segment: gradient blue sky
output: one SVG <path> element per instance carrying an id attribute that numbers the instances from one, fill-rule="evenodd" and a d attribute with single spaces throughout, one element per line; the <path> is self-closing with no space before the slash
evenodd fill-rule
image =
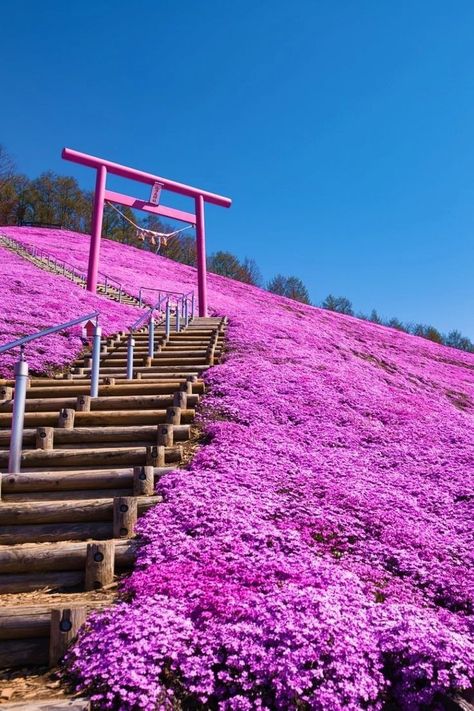
<path id="1" fill-rule="evenodd" d="M 15 157 L 19 169 L 32 177 L 47 169 L 76 176 L 83 187 L 92 188 L 93 172 L 61 161 L 59 152 L 66 145 L 233 197 L 232 209 L 207 208 L 208 250 L 225 249 L 256 259 L 266 280 L 277 272 L 299 275 L 308 286 L 313 300 L 319 303 L 329 292 L 350 297 L 357 311 L 376 307 L 383 316 L 431 323 L 443 330 L 457 327 L 474 339 L 473 279 L 474 226 L 474 4 L 470 1 L 299 0 L 290 3 L 279 0 L 194 1 L 88 0 L 72 3 L 53 0 L 2 3 L 2 62 L 0 140 Z"/>

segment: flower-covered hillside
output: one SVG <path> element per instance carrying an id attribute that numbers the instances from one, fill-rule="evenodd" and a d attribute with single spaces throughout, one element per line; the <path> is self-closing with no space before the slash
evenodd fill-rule
<path id="1" fill-rule="evenodd" d="M 126 328 L 137 319 L 137 310 L 88 293 L 65 278 L 48 274 L 0 245 L 3 275 L 0 281 L 0 345 L 44 329 L 98 310 L 104 336 Z M 29 343 L 25 353 L 31 373 L 46 373 L 70 363 L 83 348 L 80 325 L 62 332 Z M 12 377 L 14 363 L 18 358 L 18 349 L 0 355 L 0 377 Z"/>
<path id="2" fill-rule="evenodd" d="M 159 483 L 166 502 L 152 509 L 139 524 L 146 543 L 126 590 L 131 594 L 111 610 L 98 614 L 70 657 L 70 667 L 81 687 L 93 692 L 98 708 L 139 709 L 172 708 L 176 695 L 187 709 L 380 709 L 389 703 L 406 710 L 442 707 L 444 697 L 470 685 L 474 673 L 474 566 L 472 521 L 474 512 L 474 357 L 396 331 L 292 302 L 252 287 L 210 275 L 210 299 L 212 311 L 230 316 L 226 360 L 206 375 L 211 386 L 203 416 L 208 442 L 197 453 L 189 469 L 166 475 Z M 105 242 L 101 260 L 108 272 L 131 290 L 134 284 L 180 289 L 194 284 L 194 270 L 117 243 Z M 67 247 L 67 233 L 41 235 L 43 245 L 59 255 Z M 86 237 L 70 235 L 77 258 L 83 266 L 88 246 Z M 40 238 L 15 230 L 15 236 L 29 242 Z"/>

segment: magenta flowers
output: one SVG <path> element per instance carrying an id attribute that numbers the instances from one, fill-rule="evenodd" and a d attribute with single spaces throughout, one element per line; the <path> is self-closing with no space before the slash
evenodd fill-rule
<path id="1" fill-rule="evenodd" d="M 474 357 L 393 330 L 302 305 L 220 277 L 210 276 L 209 302 L 216 313 L 229 315 L 228 346 L 224 361 L 206 374 L 209 387 L 201 417 L 207 440 L 188 469 L 164 476 L 158 485 L 165 499 L 140 520 L 143 545 L 136 569 L 126 584 L 127 598 L 109 610 L 96 614 L 69 655 L 68 665 L 80 688 L 92 693 L 99 709 L 171 709 L 179 698 L 190 708 L 233 710 L 268 709 L 382 709 L 389 701 L 402 710 L 441 708 L 445 697 L 469 686 L 474 675 L 473 609 L 474 573 L 472 522 L 474 501 Z M 108 272 L 135 293 L 142 284 L 185 290 L 194 284 L 193 269 L 107 241 L 101 258 Z M 88 240 L 76 234 L 69 250 L 66 233 L 43 232 L 42 246 L 61 256 L 63 249 L 83 267 Z M 15 229 L 14 236 L 29 243 L 37 238 L 33 231 Z"/>
<path id="2" fill-rule="evenodd" d="M 137 309 L 115 303 L 106 298 L 92 295 L 74 284 L 66 278 L 47 273 L 20 257 L 0 245 L 3 271 L 3 277 L 0 281 L 0 345 L 97 310 L 104 335 L 109 335 L 119 330 L 124 330 L 134 322 L 139 314 Z M 80 327 L 75 327 L 65 332 L 51 335 L 29 344 L 25 353 L 32 373 L 49 373 L 72 362 L 83 347 Z M 0 357 L 0 377 L 10 378 L 13 374 L 13 364 L 18 358 L 18 349 L 4 354 Z"/>

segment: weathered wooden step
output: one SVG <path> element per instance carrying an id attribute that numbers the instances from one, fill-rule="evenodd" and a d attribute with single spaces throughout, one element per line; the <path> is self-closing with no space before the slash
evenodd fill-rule
<path id="1" fill-rule="evenodd" d="M 54 428 L 53 438 L 54 448 L 60 445 L 68 445 L 87 442 L 90 444 L 98 442 L 102 443 L 119 442 L 145 442 L 153 444 L 157 443 L 158 426 L 145 425 L 143 426 L 101 427 L 78 427 L 71 430 L 60 428 Z M 173 430 L 174 442 L 180 442 L 188 440 L 190 436 L 190 425 L 174 425 Z M 23 433 L 23 448 L 36 448 L 37 429 L 25 429 Z M 0 430 L 0 447 L 8 447 L 10 442 L 10 431 Z"/>
<path id="2" fill-rule="evenodd" d="M 82 427 L 136 425 L 148 425 L 165 423 L 167 416 L 166 410 L 124 410 L 122 411 L 75 412 L 75 426 Z M 59 412 L 25 412 L 25 427 L 56 426 L 58 422 Z M 181 410 L 181 422 L 185 424 L 190 423 L 194 420 L 195 410 L 191 409 Z M 0 428 L 11 428 L 12 413 L 0 413 Z"/>
<path id="3" fill-rule="evenodd" d="M 29 502 L 31 503 L 45 501 L 51 502 L 56 501 L 80 501 L 89 499 L 93 496 L 94 498 L 101 499 L 123 497 L 134 496 L 133 488 L 113 488 L 101 489 L 97 489 L 58 491 L 48 491 L 11 494 L 4 494 L 2 497 L 2 503 L 18 503 Z"/>
<path id="4" fill-rule="evenodd" d="M 158 395 L 142 395 L 102 396 L 91 398 L 90 403 L 91 411 L 118 410 L 134 410 L 151 409 L 155 410 L 164 409 L 173 406 L 173 395 L 163 394 Z M 46 412 L 54 410 L 59 411 L 63 409 L 76 409 L 77 398 L 51 398 L 31 398 L 26 400 L 26 412 Z M 0 403 L 0 413 L 12 412 L 14 403 L 13 399 Z M 195 407 L 199 400 L 199 395 L 188 395 L 187 401 L 190 408 Z"/>
<path id="5" fill-rule="evenodd" d="M 191 366 L 206 366 L 206 356 L 192 357 L 180 358 L 182 357 L 172 357 L 165 353 L 161 356 L 160 352 L 155 356 L 152 362 L 153 365 L 158 365 L 184 369 Z M 126 357 L 112 357 L 108 358 L 104 357 L 102 372 L 105 372 L 108 368 L 121 366 L 126 367 L 128 361 Z M 134 358 L 134 365 L 138 365 L 143 362 L 143 358 Z"/>
<path id="6" fill-rule="evenodd" d="M 21 606 L 0 608 L 0 667 L 13 667 L 31 665 L 44 665 L 49 663 L 49 642 L 51 627 L 51 610 L 55 608 L 51 606 Z M 82 608 L 87 612 L 103 608 L 106 604 L 100 602 L 88 603 L 86 599 L 82 604 L 77 602 L 68 604 L 69 609 Z M 22 711 L 28 711 L 27 701 L 23 702 Z M 40 711 L 49 711 L 49 706 L 43 707 Z M 70 706 L 71 711 L 76 711 L 75 706 Z"/>
<path id="7" fill-rule="evenodd" d="M 113 538 L 113 522 L 111 520 L 103 522 L 92 522 L 94 521 L 71 523 L 31 524 L 4 526 L 0 528 L 0 545 L 14 545 L 22 543 L 35 543 L 65 541 L 106 540 Z"/>
<path id="8" fill-rule="evenodd" d="M 121 447 L 109 448 L 40 450 L 23 450 L 21 458 L 21 468 L 25 471 L 33 469 L 80 467 L 89 468 L 123 466 L 159 466 L 160 451 L 158 447 Z M 182 446 L 164 447 L 165 463 L 181 462 L 183 453 Z M 8 462 L 8 451 L 0 450 L 0 468 L 6 469 Z"/>
<path id="9" fill-rule="evenodd" d="M 180 377 L 185 380 L 190 377 L 194 377 L 201 378 L 203 374 L 210 366 L 201 366 L 177 372 L 174 368 L 166 370 L 161 367 L 147 367 L 143 365 L 141 366 L 134 366 L 133 373 L 133 379 L 136 381 L 142 379 L 144 372 L 147 376 L 147 379 L 154 381 L 161 379 L 166 380 L 170 377 Z M 102 376 L 108 378 L 112 377 L 117 380 L 126 378 L 126 367 L 105 367 L 101 370 Z M 85 376 L 89 378 L 89 371 L 85 368 Z"/>
<path id="10" fill-rule="evenodd" d="M 91 702 L 87 699 L 83 697 L 75 697 L 73 698 L 51 698 L 39 700 L 30 700 L 23 702 L 11 702 L 6 704 L 2 704 L 2 711 L 91 711 Z"/>
<path id="11" fill-rule="evenodd" d="M 111 520 L 113 515 L 113 498 L 108 499 L 90 499 L 82 501 L 42 502 L 29 502 L 0 504 L 0 538 L 5 528 L 28 524 L 72 523 L 83 522 L 97 522 Z M 141 513 L 162 500 L 160 496 L 152 497 L 136 497 L 139 511 Z"/>
<path id="12" fill-rule="evenodd" d="M 184 379 L 180 381 L 161 382 L 153 383 L 140 383 L 136 381 L 128 381 L 114 385 L 99 385 L 99 397 L 142 395 L 157 395 L 172 394 L 179 391 Z M 47 386 L 39 386 L 32 383 L 32 387 L 27 390 L 27 398 L 43 398 L 76 397 L 82 395 L 89 395 L 90 389 L 90 384 L 79 384 L 73 380 L 63 382 L 58 380 Z M 197 383 L 192 384 L 194 394 L 198 394 L 202 387 Z"/>
<path id="13" fill-rule="evenodd" d="M 126 468 L 95 469 L 83 470 L 53 471 L 43 471 L 14 474 L 2 474 L 2 491 L 5 501 L 8 494 L 21 493 L 28 493 L 32 494 L 36 492 L 49 491 L 69 492 L 76 490 L 88 490 L 92 492 L 90 498 L 94 498 L 93 490 L 120 488 L 131 489 L 133 485 L 133 468 Z M 154 474 L 155 482 L 166 473 L 173 471 L 174 467 L 154 467 Z"/>
<path id="14" fill-rule="evenodd" d="M 35 544 L 22 544 L 15 546 L 0 546 L 0 592 L 5 593 L 1 588 L 2 575 L 15 574 L 34 573 L 50 571 L 84 571 L 88 542 L 57 542 L 59 543 Z M 115 564 L 118 569 L 129 568 L 134 562 L 139 542 L 134 539 L 112 539 L 115 550 Z"/>
<path id="15" fill-rule="evenodd" d="M 39 588 L 62 589 L 84 587 L 86 572 L 87 548 L 90 543 L 86 541 L 72 542 L 65 542 L 61 542 L 25 544 L 6 546 L 0 546 L 0 594 L 8 594 L 24 592 L 31 592 Z M 137 540 L 126 540 L 114 539 L 114 573 L 118 574 L 132 567 L 136 556 Z"/>

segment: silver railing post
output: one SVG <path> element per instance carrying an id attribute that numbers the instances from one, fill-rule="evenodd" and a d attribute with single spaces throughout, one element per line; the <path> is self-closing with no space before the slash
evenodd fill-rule
<path id="1" fill-rule="evenodd" d="M 193 290 L 191 300 L 191 321 L 194 317 L 195 309 L 195 295 Z"/>
<path id="2" fill-rule="evenodd" d="M 152 311 L 149 322 L 148 339 L 148 356 L 152 359 L 154 356 L 154 328 L 155 324 L 154 317 L 154 312 Z"/>
<path id="3" fill-rule="evenodd" d="M 186 297 L 185 296 L 183 305 L 184 307 L 184 324 L 186 328 L 188 325 L 188 298 Z"/>
<path id="4" fill-rule="evenodd" d="M 178 334 L 180 331 L 180 315 L 179 302 L 176 303 L 175 316 L 175 330 Z"/>
<path id="5" fill-rule="evenodd" d="M 128 338 L 127 353 L 127 379 L 129 380 L 133 379 L 133 370 L 134 352 L 135 340 L 132 333 L 130 333 Z"/>
<path id="6" fill-rule="evenodd" d="M 91 382 L 90 391 L 90 396 L 94 398 L 98 397 L 99 383 L 100 361 L 101 339 L 101 328 L 96 322 L 93 339 L 92 352 Z"/>
<path id="7" fill-rule="evenodd" d="M 170 335 L 170 322 L 171 310 L 169 301 L 168 299 L 166 303 L 165 320 L 165 335 L 167 340 L 169 339 Z"/>
<path id="8" fill-rule="evenodd" d="M 14 366 L 15 384 L 15 388 L 13 405 L 12 424 L 9 455 L 8 474 L 20 473 L 23 436 L 24 419 L 26 395 L 28 376 L 28 365 L 24 357 L 22 348 L 20 359 Z"/>

